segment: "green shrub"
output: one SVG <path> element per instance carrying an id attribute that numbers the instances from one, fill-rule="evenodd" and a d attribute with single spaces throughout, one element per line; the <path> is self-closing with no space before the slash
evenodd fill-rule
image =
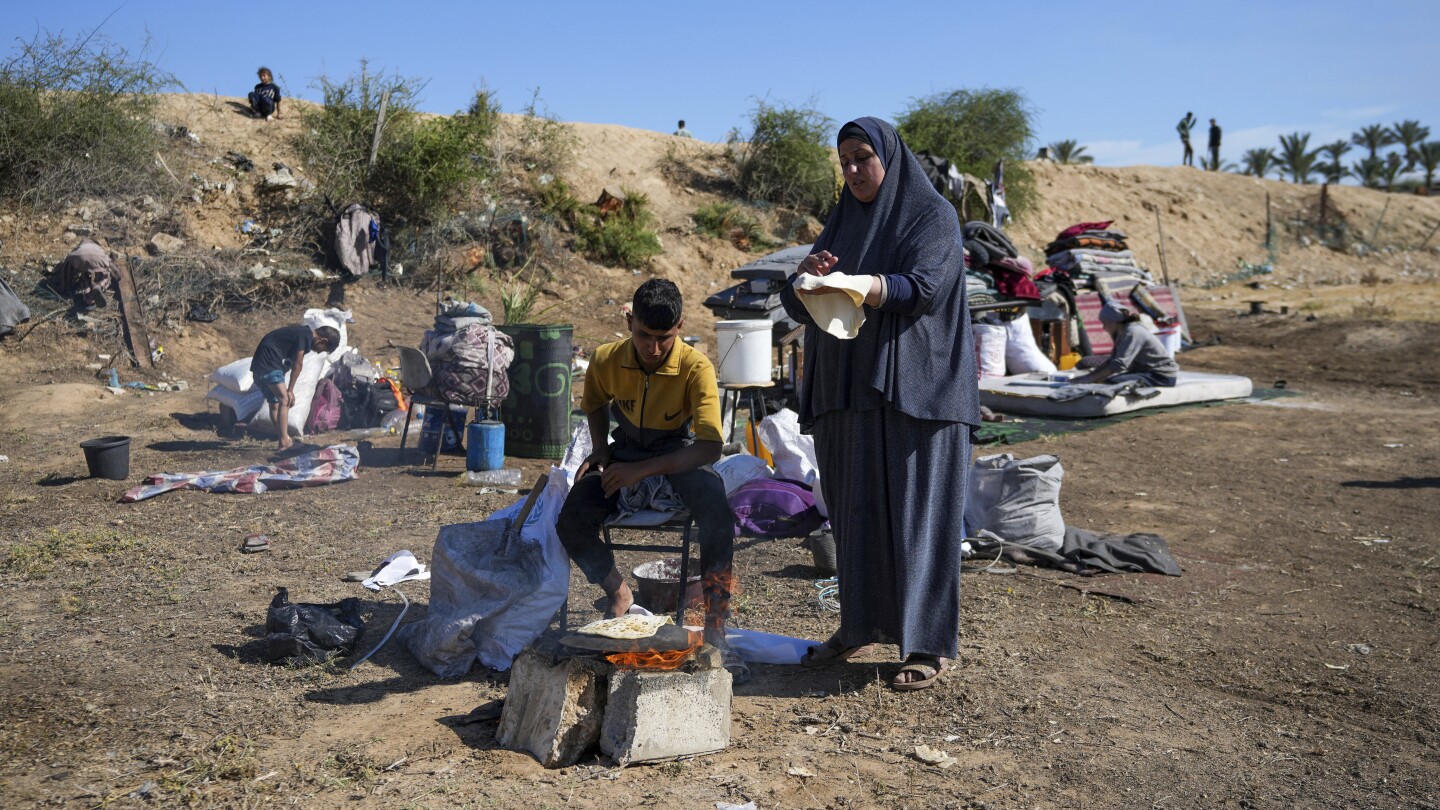
<path id="1" fill-rule="evenodd" d="M 604 217 L 590 205 L 586 207 L 586 216 L 579 217 L 576 249 L 592 260 L 609 265 L 637 269 L 648 265 L 650 258 L 664 251 L 652 227 L 654 218 L 649 208 L 648 197 L 643 193 L 624 189 L 625 200 L 620 209 Z"/>
<path id="2" fill-rule="evenodd" d="M 509 147 L 505 156 L 506 162 L 538 175 L 554 175 L 569 165 L 579 141 L 571 126 L 561 122 L 545 109 L 537 88 L 533 93 L 531 100 L 512 129 Z"/>
<path id="3" fill-rule="evenodd" d="M 1028 158 L 1034 137 L 1034 109 L 1019 90 L 983 88 L 978 90 L 956 89 L 917 99 L 897 118 L 897 129 L 911 151 L 926 151 L 949 160 L 961 171 L 986 179 L 992 178 L 996 161 L 1005 160 L 1006 202 L 1012 214 L 1018 216 L 1029 208 L 1035 197 L 1035 186 L 1032 174 L 1023 162 Z"/>
<path id="4" fill-rule="evenodd" d="M 740 142 L 738 133 L 733 133 L 730 139 L 736 155 L 736 175 L 739 188 L 749 199 L 765 201 L 822 216 L 834 202 L 837 182 L 831 138 L 834 121 L 816 110 L 775 105 L 760 101 L 751 115 L 752 130 L 747 140 Z"/>
<path id="5" fill-rule="evenodd" d="M 145 50 L 136 56 L 98 35 L 67 37 L 46 32 L 18 44 L 17 53 L 0 67 L 0 196 L 43 205 L 57 205 L 85 197 L 130 197 L 161 193 L 170 181 L 156 160 L 168 147 L 168 139 L 154 121 L 155 93 L 178 85 L 177 81 L 145 58 Z"/>
<path id="6" fill-rule="evenodd" d="M 318 190 L 338 208 L 356 200 L 374 207 L 390 225 L 422 227 L 442 216 L 494 173 L 492 142 L 499 125 L 499 109 L 487 93 L 478 92 L 469 109 L 447 118 L 422 116 L 416 110 L 421 81 L 371 72 L 362 60 L 360 73 L 337 83 L 323 76 L 319 81 L 325 106 L 301 111 L 304 126 L 295 146 Z M 386 109 L 377 146 L 374 138 L 382 100 Z"/>
<path id="7" fill-rule="evenodd" d="M 770 242 L 765 236 L 759 220 L 743 207 L 735 203 L 726 201 L 719 201 L 699 207 L 692 216 L 700 232 L 708 236 L 729 241 L 737 247 L 747 249 L 769 246 Z"/>

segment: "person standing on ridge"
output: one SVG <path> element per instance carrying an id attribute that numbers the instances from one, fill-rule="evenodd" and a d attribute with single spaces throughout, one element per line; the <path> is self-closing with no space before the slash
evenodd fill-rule
<path id="1" fill-rule="evenodd" d="M 1220 152 L 1222 132 L 1220 126 L 1216 123 L 1216 119 L 1210 118 L 1210 124 L 1208 142 L 1208 146 L 1210 153 L 1210 170 L 1218 171 L 1220 166 Z"/>
<path id="2" fill-rule="evenodd" d="M 687 129 L 685 120 L 682 119 L 677 122 L 677 129 L 672 134 L 675 136 L 687 138 L 693 138 L 692 133 Z"/>
<path id="3" fill-rule="evenodd" d="M 1193 167 L 1193 150 L 1190 139 L 1191 131 L 1198 122 L 1192 112 L 1187 112 L 1186 116 L 1182 118 L 1176 127 L 1183 145 L 1183 152 L 1182 165 Z"/>

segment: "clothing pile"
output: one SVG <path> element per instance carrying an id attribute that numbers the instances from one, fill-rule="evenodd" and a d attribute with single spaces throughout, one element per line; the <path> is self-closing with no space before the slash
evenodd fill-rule
<path id="1" fill-rule="evenodd" d="M 967 294 L 972 313 L 972 331 L 977 349 L 979 373 L 982 378 L 1037 371 L 1054 372 L 1056 367 L 1037 346 L 1027 313 L 1028 305 L 1044 300 L 1044 293 L 1036 283 L 1034 267 L 1028 259 L 1020 255 L 1011 241 L 999 230 L 984 222 L 974 221 L 963 225 Z M 980 313 L 975 311 L 975 307 L 1001 301 L 1016 301 L 1026 305 Z"/>
<path id="2" fill-rule="evenodd" d="M 1082 282 L 1121 274 L 1146 283 L 1154 283 L 1151 275 L 1135 260 L 1133 252 L 1128 248 L 1126 233 L 1111 227 L 1113 221 L 1077 223 L 1060 232 L 1046 248 L 1047 262 L 1050 267 L 1063 272 L 1079 286 L 1086 286 Z"/>
<path id="3" fill-rule="evenodd" d="M 999 230 L 984 222 L 972 221 L 961 226 L 964 243 L 967 289 L 970 306 L 986 302 L 982 299 L 989 291 L 978 286 L 985 276 L 989 276 L 997 300 L 1040 301 L 1042 296 L 1034 281 L 1035 271 L 1031 262 L 1019 254 L 1012 242 Z"/>
<path id="4" fill-rule="evenodd" d="M 479 304 L 461 301 L 447 303 L 435 320 L 433 329 L 426 332 L 419 348 L 430 363 L 432 376 L 430 392 L 449 401 L 483 407 L 496 406 L 509 395 L 508 369 L 514 357 L 513 340 L 493 327 L 491 313 Z"/>

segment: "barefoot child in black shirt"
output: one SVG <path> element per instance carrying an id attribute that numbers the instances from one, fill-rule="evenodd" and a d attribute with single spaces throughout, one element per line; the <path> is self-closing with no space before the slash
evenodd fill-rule
<path id="1" fill-rule="evenodd" d="M 339 345 L 339 333 L 334 327 L 324 326 L 312 331 L 310 327 L 302 324 L 280 328 L 267 334 L 256 348 L 251 363 L 251 373 L 269 405 L 271 420 L 278 434 L 278 450 L 287 451 L 292 445 L 288 430 L 289 409 L 295 402 L 294 387 L 302 369 L 305 355 L 310 351 L 329 352 Z M 286 383 L 287 369 L 290 373 L 288 387 Z"/>

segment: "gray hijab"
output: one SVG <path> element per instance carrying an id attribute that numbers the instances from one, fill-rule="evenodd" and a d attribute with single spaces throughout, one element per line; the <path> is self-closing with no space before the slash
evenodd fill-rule
<path id="1" fill-rule="evenodd" d="M 801 425 L 812 425 L 816 416 L 835 409 L 866 409 L 886 403 L 915 418 L 979 425 L 978 370 L 966 301 L 961 231 L 956 211 L 931 185 L 919 163 L 890 123 L 876 118 L 863 118 L 850 122 L 881 142 L 871 142 L 886 171 L 876 196 L 869 204 L 858 201 L 847 186 L 811 252 L 827 250 L 839 259 L 836 271 L 852 274 L 903 276 L 915 287 L 917 303 L 908 311 L 866 307 L 866 321 L 855 340 L 838 340 L 814 326 L 803 304 L 788 286 L 781 297 L 788 313 L 807 326 L 805 337 L 806 372 L 801 393 Z"/>

